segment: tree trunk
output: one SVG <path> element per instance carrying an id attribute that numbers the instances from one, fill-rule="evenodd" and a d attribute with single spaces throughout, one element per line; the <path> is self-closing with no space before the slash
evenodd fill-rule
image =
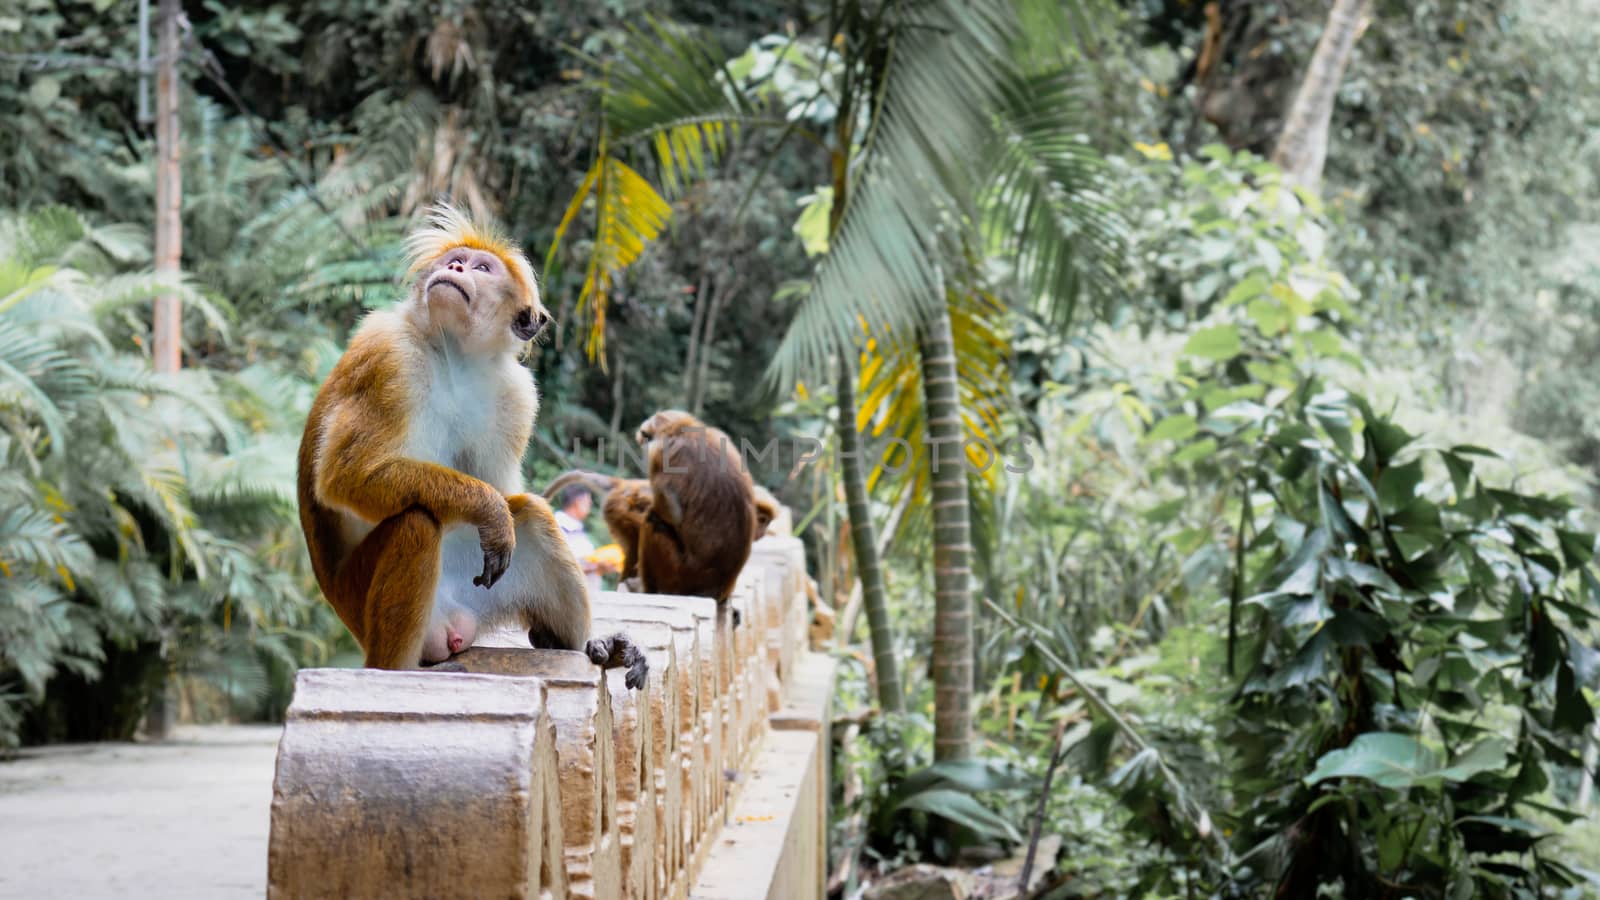
<path id="1" fill-rule="evenodd" d="M 695 381 L 698 371 L 697 356 L 707 303 L 706 298 L 709 280 L 709 273 L 703 269 L 695 292 L 694 311 L 684 370 L 684 382 L 685 408 L 690 407 L 695 391 Z"/>
<path id="2" fill-rule="evenodd" d="M 740 282 L 737 278 L 729 285 L 720 276 L 715 282 L 716 286 L 714 295 L 707 311 L 702 333 L 702 346 L 699 352 L 699 371 L 695 381 L 695 389 L 692 395 L 692 404 L 691 411 L 697 418 L 701 415 L 710 374 L 709 365 L 712 345 L 715 339 L 717 323 L 721 313 L 726 308 L 728 298 L 741 287 Z"/>
<path id="3" fill-rule="evenodd" d="M 181 174 L 180 85 L 178 72 L 180 3 L 176 0 L 162 0 L 159 6 L 159 64 L 157 76 L 157 132 L 155 236 L 154 270 L 159 273 L 176 274 L 181 268 L 182 227 L 181 214 Z M 176 373 L 181 368 L 181 311 L 179 298 L 173 294 L 155 297 L 152 333 L 152 364 L 157 373 Z"/>
<path id="4" fill-rule="evenodd" d="M 873 653 L 879 705 L 883 713 L 899 713 L 904 711 L 903 696 L 888 615 L 886 596 L 877 541 L 868 506 L 864 459 L 856 420 L 857 410 L 854 395 L 854 375 L 847 354 L 841 354 L 837 394 L 840 469 L 848 506 L 848 515 L 857 576 L 861 584 L 863 604 L 867 614 Z"/>
<path id="5" fill-rule="evenodd" d="M 935 761 L 964 758 L 971 755 L 973 672 L 974 659 L 969 524 L 969 499 L 955 354 L 948 311 L 942 308 L 923 328 L 920 338 L 933 504 L 935 607 L 932 672 L 935 688 Z"/>
<path id="6" fill-rule="evenodd" d="M 1271 160 L 1283 169 L 1287 183 L 1316 192 L 1319 188 L 1327 149 L 1329 126 L 1338 89 L 1355 43 L 1365 29 L 1370 15 L 1371 0 L 1334 0 L 1325 28 L 1286 118 Z"/>

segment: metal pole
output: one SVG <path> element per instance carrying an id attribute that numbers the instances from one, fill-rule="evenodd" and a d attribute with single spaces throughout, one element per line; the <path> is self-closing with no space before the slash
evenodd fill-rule
<path id="1" fill-rule="evenodd" d="M 176 275 L 180 269 L 181 247 L 181 193 L 179 95 L 180 87 L 176 71 L 179 52 L 179 0 L 159 0 L 159 55 L 157 75 L 157 125 L 155 272 Z M 157 373 L 175 372 L 180 368 L 181 312 L 178 296 L 164 295 L 155 299 L 153 331 L 153 366 Z"/>

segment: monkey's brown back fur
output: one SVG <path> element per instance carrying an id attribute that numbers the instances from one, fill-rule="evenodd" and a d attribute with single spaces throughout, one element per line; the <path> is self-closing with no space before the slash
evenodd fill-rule
<path id="1" fill-rule="evenodd" d="M 651 507 L 641 526 L 639 542 L 639 577 L 646 591 L 708 596 L 724 601 L 730 596 L 756 536 L 756 506 L 752 482 L 735 445 L 722 430 L 708 426 L 686 412 L 669 410 L 656 413 L 640 427 L 639 436 L 648 449 Z"/>
<path id="2" fill-rule="evenodd" d="M 624 479 L 577 470 L 558 475 L 544 491 L 552 499 L 570 484 L 580 483 L 604 495 L 603 514 L 609 531 L 624 552 L 622 580 L 636 577 L 644 592 L 728 598 L 749 555 L 752 542 L 760 536 L 777 511 L 771 504 L 758 502 L 752 482 L 732 441 L 720 430 L 707 426 L 686 412 L 669 410 L 656 413 L 640 427 L 638 437 L 648 453 L 649 479 Z"/>

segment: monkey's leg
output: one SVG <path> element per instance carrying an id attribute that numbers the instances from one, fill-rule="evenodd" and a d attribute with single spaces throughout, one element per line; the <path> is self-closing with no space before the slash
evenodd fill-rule
<path id="1" fill-rule="evenodd" d="M 355 549 L 342 566 L 336 582 L 336 606 L 355 612 L 345 620 L 362 623 L 356 635 L 366 654 L 366 666 L 389 669 L 414 668 L 419 664 L 426 630 L 429 625 L 440 568 L 440 524 L 426 509 L 411 507 L 381 522 Z"/>
<path id="2" fill-rule="evenodd" d="M 546 500 L 536 495 L 520 494 L 506 498 L 517 524 L 517 542 L 510 569 L 494 590 L 499 604 L 510 604 L 520 610 L 534 648 L 584 650 L 591 660 L 605 668 L 627 666 L 626 685 L 636 689 L 643 685 L 648 672 L 648 661 L 640 649 L 623 634 L 593 641 L 587 640 L 591 625 L 589 590 L 577 561 L 565 539 Z"/>
<path id="3" fill-rule="evenodd" d="M 689 573 L 685 571 L 685 548 L 677 530 L 652 513 L 646 516 L 641 526 L 639 544 L 639 580 L 645 593 L 686 594 L 685 581 Z"/>
<path id="4" fill-rule="evenodd" d="M 556 523 L 548 502 L 534 494 L 516 494 L 506 498 L 515 523 L 515 548 L 504 576 L 487 593 L 480 588 L 454 590 L 454 601 L 476 609 L 481 627 L 512 621 L 528 629 L 530 641 L 537 648 L 581 650 L 587 638 L 591 622 L 588 587 L 577 560 Z"/>
<path id="5" fill-rule="evenodd" d="M 619 481 L 607 497 L 603 510 L 608 530 L 625 553 L 619 579 L 625 582 L 635 577 L 638 571 L 639 541 L 642 524 L 653 502 L 649 482 L 641 480 Z"/>

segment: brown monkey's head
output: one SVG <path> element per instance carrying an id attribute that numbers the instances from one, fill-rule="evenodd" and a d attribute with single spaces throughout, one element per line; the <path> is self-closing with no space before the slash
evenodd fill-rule
<path id="1" fill-rule="evenodd" d="M 649 417 L 639 428 L 636 433 L 636 441 L 642 446 L 648 446 L 652 441 L 670 437 L 689 429 L 702 429 L 706 427 L 695 417 L 687 412 L 679 410 L 662 410 Z"/>
<path id="2" fill-rule="evenodd" d="M 531 265 L 521 250 L 498 230 L 472 221 L 466 215 L 445 203 L 430 209 L 429 224 L 412 232 L 405 241 L 414 310 L 430 329 L 447 331 L 471 351 L 486 352 L 517 351 L 536 336 L 552 320 L 541 300 Z"/>

